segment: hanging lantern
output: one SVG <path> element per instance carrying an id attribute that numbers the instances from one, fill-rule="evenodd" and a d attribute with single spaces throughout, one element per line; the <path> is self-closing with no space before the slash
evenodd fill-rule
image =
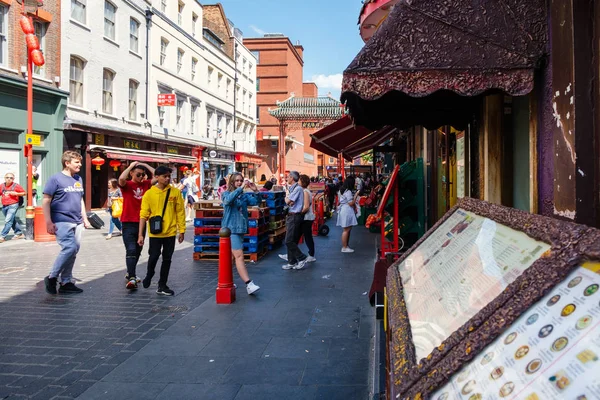
<path id="1" fill-rule="evenodd" d="M 181 172 L 184 172 L 188 170 L 189 168 L 186 166 L 184 165 L 179 168 Z"/>
<path id="2" fill-rule="evenodd" d="M 114 171 L 118 171 L 119 166 L 121 166 L 121 162 L 118 160 L 112 160 L 109 162 L 109 166 L 112 167 L 113 167 Z"/>
<path id="3" fill-rule="evenodd" d="M 35 32 L 34 26 L 31 19 L 24 15 L 20 18 L 19 22 L 23 32 L 27 35 L 30 34 L 34 34 Z"/>
<path id="4" fill-rule="evenodd" d="M 96 165 L 96 170 L 100 170 L 102 165 L 105 163 L 105 160 L 102 158 L 98 156 L 91 160 L 91 162 L 95 167 Z"/>
<path id="5" fill-rule="evenodd" d="M 33 64 L 34 64 L 39 67 L 43 66 L 45 63 L 44 57 L 42 52 L 39 50 L 34 50 L 32 51 L 31 52 L 31 57 Z"/>
<path id="6" fill-rule="evenodd" d="M 27 48 L 31 51 L 40 49 L 39 41 L 37 36 L 33 34 L 27 34 L 25 38 L 26 40 Z"/>

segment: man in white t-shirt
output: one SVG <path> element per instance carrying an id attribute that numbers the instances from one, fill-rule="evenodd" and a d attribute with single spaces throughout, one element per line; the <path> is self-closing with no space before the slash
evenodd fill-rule
<path id="1" fill-rule="evenodd" d="M 193 174 L 182 182 L 182 183 L 185 188 L 187 188 L 187 200 L 186 221 L 188 222 L 193 220 L 193 204 L 198 201 L 198 195 L 199 189 L 197 184 L 197 180 L 199 175 L 195 169 Z"/>

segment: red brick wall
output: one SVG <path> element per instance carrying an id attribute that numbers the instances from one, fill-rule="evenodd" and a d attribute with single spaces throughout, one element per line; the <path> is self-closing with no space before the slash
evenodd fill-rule
<path id="1" fill-rule="evenodd" d="M 318 89 L 316 84 L 312 82 L 306 82 L 304 83 L 303 84 L 303 97 L 318 97 Z"/>
<path id="2" fill-rule="evenodd" d="M 45 0 L 44 5 L 39 13 L 40 18 L 35 15 L 31 15 L 35 21 L 45 22 L 47 27 L 44 42 L 44 51 L 45 65 L 43 71 L 42 78 L 50 81 L 50 83 L 36 78 L 37 75 L 33 75 L 35 83 L 53 87 L 58 87 L 54 82 L 54 76 L 60 76 L 61 38 L 61 25 L 60 0 Z M 21 16 L 21 6 L 16 1 L 12 1 L 8 12 L 9 38 L 8 52 L 9 54 L 9 68 L 18 71 L 15 75 L 22 76 L 20 72 L 22 66 L 27 66 L 27 50 L 25 42 L 25 36 L 19 24 L 19 19 Z M 51 23 L 43 20 L 51 19 Z"/>
<path id="3" fill-rule="evenodd" d="M 221 39 L 224 43 L 223 48 L 226 54 L 232 59 L 234 58 L 234 40 L 231 35 L 227 21 L 224 18 L 224 12 L 220 3 L 215 5 L 202 5 L 203 22 L 203 26 L 209 29 Z"/>

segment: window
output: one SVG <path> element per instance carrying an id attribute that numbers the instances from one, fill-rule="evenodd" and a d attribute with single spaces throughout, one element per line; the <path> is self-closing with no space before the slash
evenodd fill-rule
<path id="1" fill-rule="evenodd" d="M 103 92 L 102 111 L 107 114 L 113 114 L 113 85 L 115 73 L 107 69 L 103 69 Z"/>
<path id="2" fill-rule="evenodd" d="M 0 3 L 0 65 L 6 65 L 8 62 L 7 38 L 8 32 L 8 8 Z"/>
<path id="3" fill-rule="evenodd" d="M 167 39 L 161 38 L 160 60 L 160 61 L 159 65 L 164 66 L 166 58 L 168 43 Z"/>
<path id="4" fill-rule="evenodd" d="M 164 13 L 166 12 L 167 0 L 161 0 L 161 12 Z"/>
<path id="5" fill-rule="evenodd" d="M 229 94 L 231 82 L 232 81 L 228 78 L 226 81 L 226 92 L 225 97 L 228 101 L 229 97 Z"/>
<path id="6" fill-rule="evenodd" d="M 257 62 L 257 64 L 259 63 L 260 59 L 260 51 L 251 51 L 252 55 L 256 58 Z"/>
<path id="7" fill-rule="evenodd" d="M 252 63 L 249 63 L 248 70 L 248 74 L 249 76 L 252 75 L 252 71 L 253 65 Z"/>
<path id="8" fill-rule="evenodd" d="M 177 99 L 176 106 L 176 120 L 177 128 L 181 130 L 182 121 L 182 117 L 184 104 L 184 100 L 180 99 Z"/>
<path id="9" fill-rule="evenodd" d="M 190 124 L 190 132 L 191 134 L 195 134 L 195 127 L 196 117 L 197 113 L 198 105 L 194 104 L 191 105 Z"/>
<path id="10" fill-rule="evenodd" d="M 210 89 L 212 85 L 212 75 L 214 71 L 214 69 L 213 68 L 209 66 L 208 69 L 208 77 L 207 75 L 208 83 L 208 88 Z"/>
<path id="11" fill-rule="evenodd" d="M 246 112 L 246 97 L 247 93 L 245 89 L 243 92 L 242 103 L 242 109 L 241 107 L 242 113 L 244 113 Z"/>
<path id="12" fill-rule="evenodd" d="M 259 106 L 256 106 L 256 123 L 259 124 L 260 122 L 260 111 Z"/>
<path id="13" fill-rule="evenodd" d="M 219 94 L 221 93 L 221 89 L 223 76 L 221 73 L 218 73 L 217 86 L 217 90 Z"/>
<path id="14" fill-rule="evenodd" d="M 196 67 L 197 69 L 198 60 L 194 58 L 192 58 L 191 71 L 191 80 L 194 81 L 196 76 Z"/>
<path id="15" fill-rule="evenodd" d="M 115 33 L 116 11 L 116 7 L 111 3 L 105 0 L 104 15 L 104 36 L 112 40 L 115 40 Z"/>
<path id="16" fill-rule="evenodd" d="M 71 105 L 78 106 L 83 106 L 83 78 L 84 66 L 85 64 L 83 60 L 79 58 L 71 56 L 70 61 L 70 68 L 69 101 Z"/>
<path id="17" fill-rule="evenodd" d="M 332 164 L 334 163 L 334 158 L 333 157 L 329 157 L 329 163 Z"/>
<path id="18" fill-rule="evenodd" d="M 183 60 L 184 52 L 182 49 L 178 49 L 177 56 L 177 73 L 180 73 L 183 65 Z"/>
<path id="19" fill-rule="evenodd" d="M 129 80 L 129 119 L 133 121 L 137 121 L 137 92 L 139 83 L 134 80 Z"/>
<path id="20" fill-rule="evenodd" d="M 183 25 L 183 12 L 185 5 L 184 3 L 180 2 L 178 4 L 178 25 L 181 26 Z"/>
<path id="21" fill-rule="evenodd" d="M 45 50 L 45 37 L 47 29 L 47 24 L 39 21 L 34 21 L 34 27 L 35 35 L 37 36 L 40 47 L 42 54 Z M 34 64 L 33 67 L 33 71 L 34 75 L 43 75 L 44 71 L 44 66 L 39 67 Z"/>
<path id="22" fill-rule="evenodd" d="M 158 109 L 159 121 L 159 125 L 160 127 L 164 127 L 165 112 L 165 108 L 161 106 L 159 106 Z"/>
<path id="23" fill-rule="evenodd" d="M 249 105 L 248 111 L 248 115 L 251 115 L 252 105 L 252 101 L 253 97 L 251 93 L 249 95 L 248 107 Z"/>
<path id="24" fill-rule="evenodd" d="M 130 20 L 130 50 L 136 53 L 138 53 L 139 49 L 139 29 L 140 23 L 134 19 L 132 17 Z"/>
<path id="25" fill-rule="evenodd" d="M 218 48 L 221 49 L 223 48 L 223 41 L 207 29 L 203 29 L 203 34 L 204 38 Z"/>
<path id="26" fill-rule="evenodd" d="M 81 23 L 84 24 L 86 23 L 86 0 L 71 0 L 71 17 L 72 19 Z"/>
<path id="27" fill-rule="evenodd" d="M 212 123 L 214 112 L 210 111 L 207 111 L 207 132 L 206 137 L 209 138 L 211 134 Z"/>
<path id="28" fill-rule="evenodd" d="M 192 36 L 195 37 L 196 37 L 197 27 L 198 16 L 194 13 L 192 15 Z"/>
<path id="29" fill-rule="evenodd" d="M 222 128 L 222 115 L 217 114 L 219 115 L 217 115 L 216 137 L 221 138 L 223 137 Z"/>
<path id="30" fill-rule="evenodd" d="M 245 75 L 246 75 L 246 65 L 247 61 L 244 57 L 243 59 L 242 64 L 242 74 Z"/>
<path id="31" fill-rule="evenodd" d="M 260 90 L 260 78 L 256 78 L 256 91 L 259 92 Z"/>

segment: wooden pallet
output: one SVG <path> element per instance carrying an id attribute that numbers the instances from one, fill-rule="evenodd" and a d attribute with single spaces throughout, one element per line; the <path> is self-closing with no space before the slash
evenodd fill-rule
<path id="1" fill-rule="evenodd" d="M 278 236 L 283 234 L 284 235 L 286 234 L 287 230 L 286 226 L 283 226 L 277 229 L 272 231 L 271 234 L 271 235 Z"/>
<path id="2" fill-rule="evenodd" d="M 219 253 L 204 253 L 194 252 L 193 257 L 194 261 L 219 261 Z M 263 250 L 258 253 L 254 253 L 244 254 L 245 261 L 251 261 L 256 262 L 260 259 L 265 256 L 268 251 L 266 245 Z"/>
<path id="3" fill-rule="evenodd" d="M 193 206 L 195 210 L 206 209 L 214 209 L 223 208 L 222 203 L 220 200 L 216 199 L 217 200 L 200 200 L 194 203 Z"/>
<path id="4" fill-rule="evenodd" d="M 215 208 L 216 209 L 196 209 L 196 213 L 195 217 L 198 218 L 222 218 L 223 216 L 224 210 Z"/>
<path id="5" fill-rule="evenodd" d="M 269 227 L 271 230 L 275 230 L 279 229 L 284 226 L 285 222 L 284 220 L 278 220 L 280 221 L 271 222 L 269 223 Z"/>
<path id="6" fill-rule="evenodd" d="M 282 242 L 285 238 L 286 234 L 284 233 L 282 234 L 277 235 L 271 234 L 269 236 L 269 242 L 270 244 L 274 244 Z"/>

